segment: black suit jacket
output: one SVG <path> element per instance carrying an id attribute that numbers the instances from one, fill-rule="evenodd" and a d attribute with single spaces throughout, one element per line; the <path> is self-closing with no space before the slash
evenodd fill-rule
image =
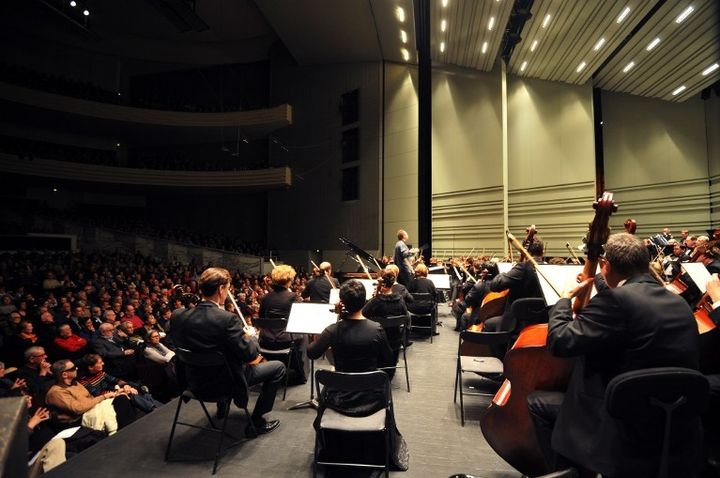
<path id="1" fill-rule="evenodd" d="M 329 280 L 332 280 L 335 287 L 339 287 L 338 279 L 332 278 L 329 279 L 326 275 L 325 276 L 317 277 L 310 280 L 302 294 L 302 298 L 308 298 L 312 302 L 319 302 L 328 303 L 332 287 Z"/>
<path id="2" fill-rule="evenodd" d="M 286 288 L 273 286 L 273 290 L 264 296 L 260 302 L 259 317 L 264 318 L 288 318 L 292 305 L 296 300 L 296 294 Z M 282 329 L 264 329 L 260 331 L 260 341 L 264 347 L 275 348 L 271 344 L 289 344 L 294 338 Z"/>
<path id="3" fill-rule="evenodd" d="M 196 352 L 204 352 L 219 351 L 224 354 L 233 372 L 239 380 L 245 363 L 252 361 L 257 355 L 257 344 L 254 339 L 244 335 L 243 326 L 238 316 L 218 307 L 215 303 L 208 301 L 202 301 L 195 308 L 175 310 L 170 320 L 171 325 L 169 335 L 175 345 Z M 227 376 L 223 370 L 195 369 L 191 367 L 185 367 L 185 377 L 189 385 L 193 388 L 198 387 L 210 394 L 214 390 L 220 391 L 227 389 Z M 236 396 L 244 401 L 248 398 L 243 392 Z"/>
<path id="4" fill-rule="evenodd" d="M 518 263 L 508 272 L 499 274 L 490 282 L 489 287 L 490 291 L 497 292 L 507 289 L 509 290 L 501 324 L 499 330 L 513 330 L 517 327 L 517 322 L 510 313 L 511 309 L 511 305 L 516 299 L 531 297 L 543 297 L 541 288 L 536 273 L 533 268 L 532 264 L 528 261 Z"/>
<path id="5" fill-rule="evenodd" d="M 670 366 L 698 369 L 698 329 L 691 310 L 683 299 L 660 286 L 648 273 L 631 278 L 619 288 L 601 290 L 573 320 L 570 299 L 560 299 L 552 309 L 549 317 L 548 348 L 553 354 L 562 357 L 579 357 L 571 378 L 552 436 L 552 445 L 555 450 L 579 464 L 604 475 L 616 476 L 634 473 L 638 476 L 651 476 L 657 460 L 646 451 L 656 445 L 661 448 L 662 430 L 649 426 L 639 429 L 610 417 L 607 413 L 604 400 L 605 389 L 610 379 L 623 372 L 647 368 Z M 683 437 L 681 443 L 673 443 L 672 456 L 692 456 L 694 449 L 701 449 L 702 432 L 697 419 L 689 422 L 673 423 L 673 432 Z"/>

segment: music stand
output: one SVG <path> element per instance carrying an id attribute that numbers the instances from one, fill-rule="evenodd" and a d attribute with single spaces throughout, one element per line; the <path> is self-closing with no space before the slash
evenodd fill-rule
<path id="1" fill-rule="evenodd" d="M 427 279 L 431 281 L 435 285 L 436 289 L 450 289 L 450 275 L 446 274 L 428 274 Z"/>
<path id="2" fill-rule="evenodd" d="M 293 303 L 290 312 L 286 328 L 286 332 L 293 334 L 320 334 L 328 326 L 337 321 L 337 316 L 330 305 L 325 303 L 305 303 Z M 289 407 L 288 410 L 292 410 L 309 407 L 317 408 L 318 404 L 314 396 L 314 360 L 310 359 L 311 368 L 310 393 L 310 399 L 296 404 Z"/>
<path id="3" fill-rule="evenodd" d="M 577 285 L 577 276 L 585 270 L 583 265 L 568 264 L 562 265 L 538 264 L 538 268 L 542 273 L 537 275 L 543 294 L 547 306 L 553 306 L 560 298 L 559 294 L 563 293 L 567 289 Z M 592 297 L 597 293 L 593 285 Z M 552 281 L 549 284 L 548 280 Z"/>

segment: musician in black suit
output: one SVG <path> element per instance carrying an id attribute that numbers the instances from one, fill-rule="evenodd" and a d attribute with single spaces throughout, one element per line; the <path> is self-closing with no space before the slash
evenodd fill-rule
<path id="1" fill-rule="evenodd" d="M 415 277 L 408 286 L 408 291 L 413 299 L 405 302 L 409 312 L 416 314 L 434 314 L 435 305 L 437 293 L 434 283 L 427 278 L 428 273 L 428 269 L 425 264 L 421 263 L 415 267 Z M 436 335 L 436 323 L 433 324 L 432 334 Z"/>
<path id="2" fill-rule="evenodd" d="M 504 312 L 501 318 L 492 318 L 485 321 L 484 329 L 488 331 L 513 331 L 518 323 L 511 313 L 511 306 L 514 301 L 521 298 L 543 297 L 538 278 L 532 264 L 528 260 L 517 263 L 510 271 L 496 275 L 488 286 L 490 291 L 497 292 L 509 289 Z M 544 250 L 544 245 L 539 236 L 535 236 L 532 243 L 527 246 L 527 250 L 536 262 L 541 263 Z"/>
<path id="3" fill-rule="evenodd" d="M 604 400 L 606 386 L 613 377 L 627 371 L 657 367 L 675 367 L 698 368 L 698 330 L 692 311 L 683 299 L 660 286 L 648 272 L 649 255 L 641 240 L 624 233 L 611 236 L 604 247 L 605 257 L 601 264 L 602 280 L 597 281 L 600 290 L 574 319 L 570 299 L 592 283 L 590 279 L 564 294 L 550 312 L 547 346 L 551 353 L 560 357 L 578 357 L 566 392 L 536 392 L 528 396 L 529 408 L 539 442 L 550 465 L 559 465 L 557 454 L 592 471 L 611 477 L 638 476 L 654 476 L 658 462 L 657 452 L 662 444 L 662 423 L 637 426 L 609 417 Z M 670 476 L 691 476 L 702 441 L 702 431 L 698 418 L 673 421 L 673 435 L 682 437 L 682 443 L 673 443 Z M 673 465 L 680 465 L 681 469 L 673 469 Z"/>
<path id="4" fill-rule="evenodd" d="M 328 262 L 322 262 L 319 266 L 318 274 L 311 279 L 302 293 L 302 297 L 312 302 L 328 303 L 329 301 L 331 289 L 339 287 L 339 283 L 336 279 L 332 277 L 332 265 Z"/>
<path id="5" fill-rule="evenodd" d="M 272 410 L 276 393 L 285 376 L 285 367 L 280 361 L 267 361 L 253 365 L 249 365 L 258 355 L 255 329 L 251 327 L 244 327 L 238 316 L 223 309 L 231 284 L 231 276 L 227 270 L 220 268 L 209 268 L 204 271 L 198 281 L 203 300 L 192 309 L 178 309 L 172 315 L 169 335 L 176 346 L 198 352 L 221 351 L 228 361 L 234 373 L 243 374 L 249 386 L 262 383 L 262 388 L 251 417 L 259 434 L 271 432 L 279 426 L 279 420 L 267 420 L 262 416 Z M 210 390 L 216 387 L 224 390 L 226 378 L 219 369 L 217 374 L 210 373 L 206 368 L 194 370 L 186 365 L 184 372 L 188 383 L 195 388 Z M 238 389 L 234 398 L 235 403 L 241 406 L 247 402 L 247 396 Z M 218 410 L 224 409 L 219 403 Z"/>
<path id="6" fill-rule="evenodd" d="M 259 318 L 288 318 L 293 304 L 297 299 L 296 295 L 290 288 L 296 275 L 294 268 L 288 265 L 280 265 L 271 270 L 272 290 L 260 300 Z M 288 348 L 294 342 L 295 347 L 290 359 L 290 366 L 288 382 L 294 385 L 306 383 L 306 376 L 303 358 L 307 344 L 307 335 L 295 336 L 286 332 L 284 327 L 276 329 L 264 329 L 260 331 L 259 343 L 264 349 L 276 350 Z"/>

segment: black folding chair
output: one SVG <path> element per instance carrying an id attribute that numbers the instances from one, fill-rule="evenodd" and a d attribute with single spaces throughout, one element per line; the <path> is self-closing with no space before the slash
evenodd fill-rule
<path id="1" fill-rule="evenodd" d="M 410 319 L 410 331 L 413 332 L 416 330 L 427 330 L 430 338 L 430 343 L 433 343 L 433 338 L 437 325 L 437 303 L 434 296 L 429 293 L 413 293 L 413 302 L 407 305 Z M 416 306 L 422 304 L 424 309 L 430 309 L 430 312 L 417 312 L 409 309 L 416 307 Z M 426 304 L 431 304 L 430 308 Z"/>
<path id="2" fill-rule="evenodd" d="M 403 366 L 396 365 L 392 367 L 379 367 L 380 370 L 403 368 L 405 371 L 407 387 L 407 391 L 410 392 L 409 371 L 406 356 L 406 348 L 409 319 L 408 315 L 400 315 L 402 316 L 379 317 L 373 317 L 369 319 L 379 323 L 386 331 L 393 328 L 397 328 L 399 331 L 400 342 L 398 351 L 402 353 L 403 362 Z"/>
<path id="3" fill-rule="evenodd" d="M 200 386 L 196 388 L 189 386 L 184 390 L 179 398 L 178 403 L 166 449 L 165 461 L 171 461 L 169 457 L 177 424 L 217 434 L 218 440 L 212 474 L 216 473 L 225 435 L 237 441 L 230 446 L 238 444 L 237 438 L 226 432 L 227 421 L 231 404 L 238 392 L 243 393 L 247 398 L 247 384 L 243 376 L 238 380 L 232 371 L 226 358 L 220 351 L 204 352 L 195 352 L 178 347 L 175 352 L 179 362 L 182 366 L 198 369 L 206 369 L 215 376 L 220 369 L 224 379 L 216 382 L 226 384 L 222 389 L 209 391 Z M 190 423 L 178 421 L 182 404 L 192 401 L 197 399 L 211 427 L 205 427 Z M 206 402 L 213 403 L 222 403 L 224 407 L 220 414 L 222 423 L 217 427 L 205 405 Z M 258 435 L 245 402 L 244 411 L 253 437 Z"/>
<path id="4" fill-rule="evenodd" d="M 388 376 L 382 371 L 355 373 L 334 372 L 327 370 L 319 370 L 315 372 L 317 392 L 319 403 L 314 454 L 313 476 L 317 477 L 317 465 L 332 466 L 349 466 L 384 470 L 385 477 L 388 478 L 391 449 L 391 440 L 390 433 L 394 433 L 390 420 L 393 416 L 393 407 Z M 382 434 L 384 439 L 384 463 L 363 463 L 344 461 L 330 461 L 327 451 L 328 443 L 333 440 L 327 437 L 328 432 L 332 432 L 335 437 L 337 433 L 373 433 Z M 329 393 L 346 392 L 382 392 L 379 398 L 385 406 L 369 416 L 359 417 L 345 415 L 327 407 L 327 398 Z M 321 457 L 321 445 L 325 455 Z"/>
<path id="5" fill-rule="evenodd" d="M 700 422 L 698 418 L 707 406 L 709 395 L 709 382 L 703 374 L 695 370 L 675 367 L 661 367 L 629 371 L 616 376 L 608 384 L 605 395 L 606 408 L 609 414 L 614 418 L 653 430 L 662 429 L 662 442 L 661 449 L 656 450 L 659 463 L 657 477 L 662 478 L 677 476 L 679 471 L 688 472 L 688 476 L 692 475 L 691 470 L 693 463 L 670 463 L 670 450 L 671 436 L 677 438 L 679 433 L 683 440 L 691 440 L 691 435 L 685 427 L 673 432 L 673 425 L 693 423 L 693 417 L 698 428 L 696 432 L 700 432 Z"/>
<path id="6" fill-rule="evenodd" d="M 474 392 L 464 391 L 464 387 L 462 375 L 467 372 L 476 374 L 497 383 L 504 371 L 502 360 L 489 354 L 485 356 L 468 353 L 468 344 L 474 344 L 489 347 L 493 345 L 507 345 L 511 338 L 512 333 L 508 331 L 502 332 L 478 332 L 468 330 L 460 332 L 456 366 L 456 377 L 454 391 L 454 402 L 457 403 L 458 390 L 460 395 L 461 425 L 465 425 L 464 400 L 464 395 L 493 396 L 495 392 Z"/>
<path id="7" fill-rule="evenodd" d="M 295 349 L 294 341 L 291 341 L 289 347 L 278 349 L 268 349 L 259 345 L 258 348 L 259 353 L 268 359 L 276 359 L 284 362 L 287 371 L 290 369 L 290 361 Z M 255 318 L 252 323 L 257 329 L 280 330 L 284 331 L 287 325 L 287 318 Z M 286 373 L 282 400 L 285 402 L 288 383 L 289 373 Z"/>

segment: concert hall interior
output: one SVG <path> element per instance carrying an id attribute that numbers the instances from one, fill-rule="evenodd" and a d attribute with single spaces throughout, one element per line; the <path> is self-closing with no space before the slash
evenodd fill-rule
<path id="1" fill-rule="evenodd" d="M 720 282 L 714 274 L 720 273 L 720 2 L 716 0 L 36 0 L 0 4 L 0 404 L 8 440 L 0 442 L 3 476 L 35 476 L 44 465 L 50 476 L 142 475 L 202 477 L 211 474 L 216 436 L 179 427 L 168 461 L 165 450 L 183 385 L 185 331 L 177 325 L 200 304 L 218 303 L 244 344 L 268 359 L 258 365 L 238 364 L 250 386 L 250 409 L 278 387 L 272 412 L 251 416 L 260 436 L 222 447 L 216 474 L 273 477 L 313 475 L 316 408 L 288 408 L 315 395 L 311 368 L 358 372 L 340 352 L 317 350 L 331 332 L 302 329 L 311 303 L 350 299 L 349 280 L 360 280 L 369 292 L 364 314 L 407 316 L 408 330 L 373 325 L 374 346 L 392 348 L 391 397 L 391 448 L 400 443 L 389 469 L 397 477 L 520 477 L 569 470 L 555 476 L 658 476 L 662 448 L 635 451 L 626 424 L 652 407 L 637 405 L 662 382 L 660 396 L 681 387 L 684 401 L 673 421 L 667 476 L 720 477 Z M 598 406 L 568 425 L 568 397 L 551 421 L 546 445 L 537 420 L 545 403 L 537 390 L 579 394 L 577 407 L 595 391 Z M 75 373 L 89 394 L 87 413 L 63 413 L 57 390 L 75 387 Z M 662 367 L 685 375 L 641 377 L 646 386 L 610 394 L 618 375 Z M 242 409 L 231 404 L 227 429 L 242 438 L 252 433 Z M 287 381 L 250 376 L 279 357 L 287 365 Z M 61 427 L 84 425 L 63 451 L 45 445 Z M 381 476 L 383 472 L 317 465 L 320 476 Z M 208 419 L 193 399 L 183 406 L 184 420 L 204 426 Z M 116 431 L 92 412 L 110 395 Z M 531 362 L 552 382 L 523 387 Z M 28 465 L 25 457 L 41 450 L 61 461 Z M 286 318 L 280 331 L 253 325 L 253 319 Z M 511 376 L 522 395 L 520 420 L 508 387 Z M 202 274 L 212 266 L 229 270 L 229 283 Z M 97 382 L 105 371 L 121 380 L 106 390 Z M 647 255 L 648 268 L 629 265 L 633 251 Z M 336 335 L 353 314 L 338 306 Z M 543 330 L 540 345 L 527 345 L 527 330 Z M 598 348 L 615 357 L 611 365 L 598 366 Z M 702 421 L 705 435 L 693 441 L 695 419 Z M 679 316 L 671 343 L 661 339 Z M 581 446 L 559 436 L 564 425 Z M 346 451 L 369 450 L 349 439 Z M 650 312 L 640 320 L 633 315 L 640 305 Z M 195 463 L 180 461 L 198 454 L 207 458 Z M 581 434 L 595 426 L 596 440 Z"/>

